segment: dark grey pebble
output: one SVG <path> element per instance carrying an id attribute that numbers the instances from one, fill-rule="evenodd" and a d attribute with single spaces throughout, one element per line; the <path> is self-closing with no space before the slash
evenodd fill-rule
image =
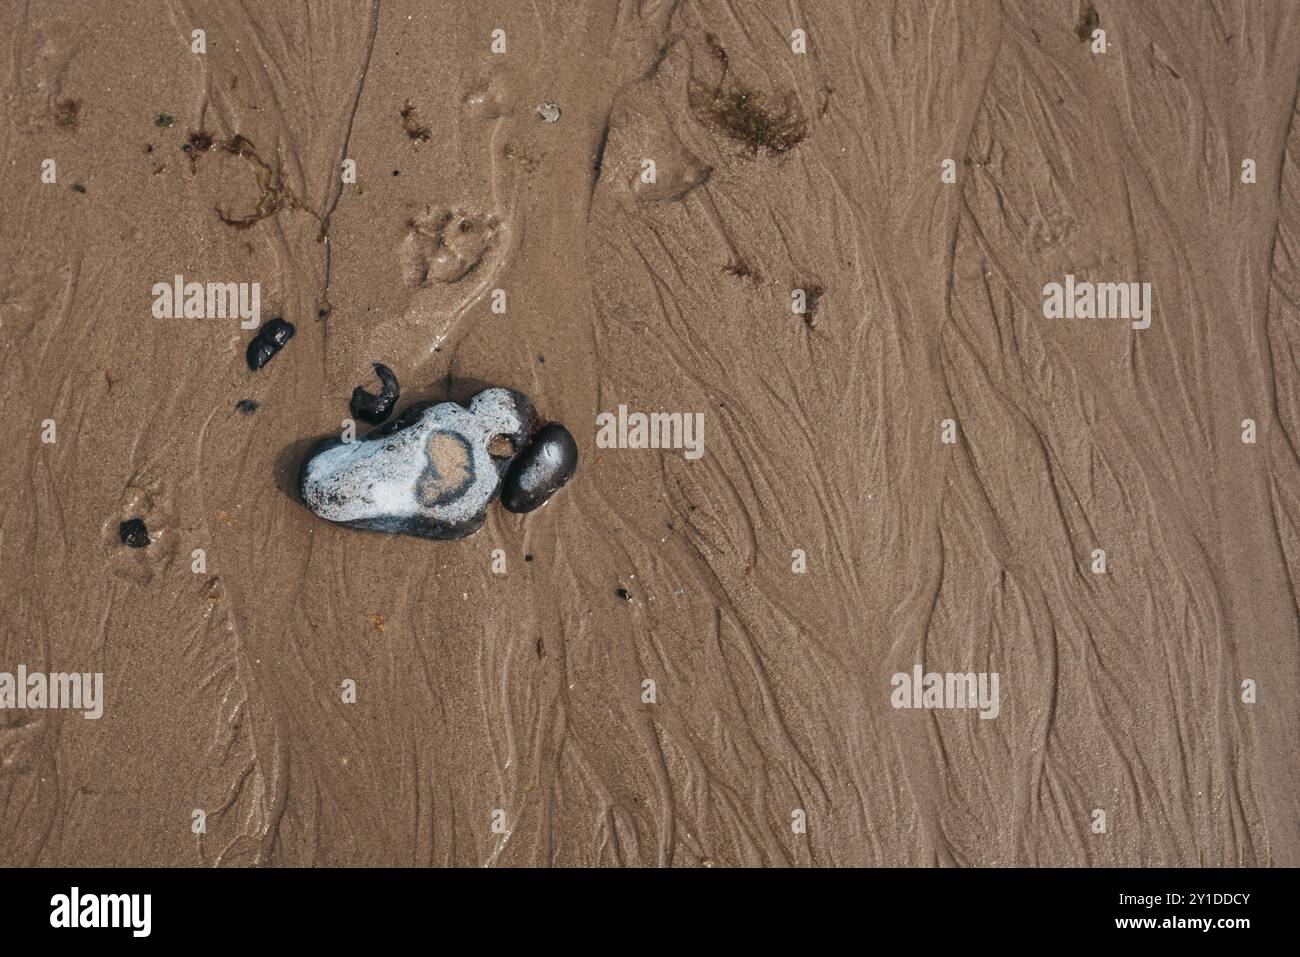
<path id="1" fill-rule="evenodd" d="M 121 542 L 131 548 L 144 548 L 150 544 L 150 537 L 143 519 L 136 518 L 120 522 L 119 529 L 119 534 Z"/>
<path id="2" fill-rule="evenodd" d="M 249 369 L 255 371 L 266 365 L 294 335 L 296 327 L 279 317 L 275 317 L 263 326 L 248 344 L 246 358 Z"/>
<path id="3" fill-rule="evenodd" d="M 255 400 L 247 399 L 241 399 L 236 403 L 235 408 L 238 412 L 244 415 L 249 415 L 257 411 L 259 404 Z"/>
<path id="4" fill-rule="evenodd" d="M 504 507 L 511 512 L 526 513 L 540 507 L 573 476 L 578 465 L 578 450 L 575 440 L 563 425 L 551 423 L 540 430 L 527 448 L 518 457 L 507 474 L 501 492 L 501 500 Z"/>

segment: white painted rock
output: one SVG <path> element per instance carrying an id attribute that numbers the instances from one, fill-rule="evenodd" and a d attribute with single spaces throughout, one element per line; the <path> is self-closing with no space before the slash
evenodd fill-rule
<path id="1" fill-rule="evenodd" d="M 467 408 L 453 402 L 413 406 L 388 425 L 348 444 L 334 438 L 318 445 L 303 463 L 299 486 L 302 502 L 316 515 L 331 522 L 361 529 L 446 540 L 470 536 L 484 524 L 486 506 L 498 495 L 506 471 L 531 438 L 537 418 L 530 402 L 521 394 L 505 388 L 489 388 L 475 395 Z"/>

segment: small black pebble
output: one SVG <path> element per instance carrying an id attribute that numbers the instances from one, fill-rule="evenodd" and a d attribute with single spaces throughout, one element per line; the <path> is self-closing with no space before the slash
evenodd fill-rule
<path id="1" fill-rule="evenodd" d="M 249 369 L 255 371 L 266 365 L 294 335 L 296 327 L 279 317 L 275 317 L 258 331 L 247 347 L 246 358 Z"/>
<path id="2" fill-rule="evenodd" d="M 508 511 L 519 513 L 529 512 L 541 506 L 572 477 L 578 467 L 578 448 L 572 436 L 565 427 L 557 423 L 551 423 L 542 428 L 511 466 L 504 480 L 500 495 L 501 502 Z"/>
<path id="3" fill-rule="evenodd" d="M 526 562 L 530 562 L 533 560 L 533 556 L 531 554 L 527 554 L 524 556 Z"/>
<path id="4" fill-rule="evenodd" d="M 624 601 L 631 601 L 631 593 L 625 588 L 619 587 L 621 588 L 616 589 L 616 595 Z"/>
<path id="5" fill-rule="evenodd" d="M 538 363 L 542 364 L 546 363 L 545 362 L 544 356 L 538 355 L 537 359 Z"/>
<path id="6" fill-rule="evenodd" d="M 392 175 L 396 177 L 400 175 L 400 171 L 398 170 L 392 170 Z"/>
<path id="7" fill-rule="evenodd" d="M 383 388 L 377 396 L 358 386 L 354 389 L 349 406 L 352 416 L 376 426 L 388 418 L 400 396 L 400 387 L 397 379 L 391 370 L 383 364 L 376 363 L 372 366 Z"/>
<path id="8" fill-rule="evenodd" d="M 248 415 L 254 413 L 259 407 L 259 403 L 250 399 L 241 399 L 235 404 L 235 409 L 243 415 Z"/>
<path id="9" fill-rule="evenodd" d="M 142 519 L 136 518 L 119 523 L 119 531 L 120 541 L 131 548 L 145 548 L 151 543 L 145 523 Z"/>

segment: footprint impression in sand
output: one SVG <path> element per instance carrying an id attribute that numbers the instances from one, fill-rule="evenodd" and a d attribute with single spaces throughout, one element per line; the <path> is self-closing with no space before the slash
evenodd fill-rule
<path id="1" fill-rule="evenodd" d="M 403 279 L 409 288 L 426 288 L 434 283 L 451 284 L 459 281 L 478 268 L 490 251 L 499 227 L 497 219 L 491 215 L 476 215 L 464 211 L 430 208 L 424 214 L 409 221 L 407 235 L 402 244 L 399 255 Z"/>

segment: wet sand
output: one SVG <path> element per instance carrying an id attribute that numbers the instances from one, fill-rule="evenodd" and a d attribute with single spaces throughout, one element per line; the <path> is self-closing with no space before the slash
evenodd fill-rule
<path id="1" fill-rule="evenodd" d="M 0 671 L 103 673 L 103 712 L 0 708 L 0 863 L 7 865 L 1300 865 L 1300 459 L 1300 123 L 1300 9 L 1286 3 L 861 3 L 854 0 L 509 0 L 264 3 L 15 0 L 1 7 L 0 255 Z M 331 527 L 299 504 L 294 486 L 305 449 L 341 427 L 354 386 L 374 387 L 373 362 L 395 370 L 407 403 L 507 385 L 574 433 L 582 456 L 576 478 L 543 509 L 521 516 L 491 505 L 484 529 L 462 542 L 434 542 Z M 260 284 L 262 322 L 281 315 L 297 332 L 267 366 L 250 372 L 237 319 L 154 319 L 152 288 L 184 280 Z M 1152 320 L 1045 318 L 1043 286 L 1066 279 L 1152 284 Z M 596 416 L 627 409 L 704 415 L 703 451 L 598 447 Z M 998 674 L 998 712 L 894 706 L 891 678 L 924 672 Z M 151 541 L 134 549 L 118 526 L 139 517 Z"/>

